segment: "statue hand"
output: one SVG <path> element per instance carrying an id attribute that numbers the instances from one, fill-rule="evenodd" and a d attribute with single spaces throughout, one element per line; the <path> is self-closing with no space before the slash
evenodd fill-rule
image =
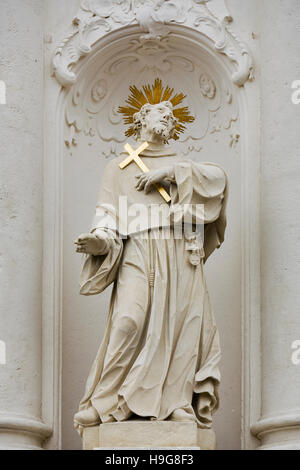
<path id="1" fill-rule="evenodd" d="M 90 234 L 84 234 L 80 235 L 76 241 L 74 242 L 76 246 L 76 252 L 81 253 L 88 254 L 96 256 L 97 255 L 103 254 L 103 251 L 106 246 L 106 241 L 99 236 L 99 233 L 97 236 L 93 234 L 89 233 Z"/>
<path id="2" fill-rule="evenodd" d="M 149 172 L 136 175 L 136 177 L 138 180 L 135 186 L 139 191 L 143 190 L 147 194 L 151 190 L 153 185 L 160 183 L 167 179 L 174 179 L 174 170 L 173 166 L 167 166 L 169 167 L 164 167 L 157 169 L 149 171 Z"/>

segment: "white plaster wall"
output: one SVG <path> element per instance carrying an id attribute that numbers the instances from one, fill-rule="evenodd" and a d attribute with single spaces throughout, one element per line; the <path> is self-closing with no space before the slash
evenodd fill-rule
<path id="1" fill-rule="evenodd" d="M 291 97 L 292 91 L 291 84 L 300 78 L 300 3 L 296 0 L 283 1 L 273 0 L 271 9 L 269 0 L 264 2 L 262 13 L 263 19 L 261 36 L 262 134 L 262 273 L 263 370 L 265 378 L 263 389 L 263 416 L 294 413 L 299 416 L 300 410 L 300 368 L 291 362 L 291 345 L 293 341 L 300 339 L 299 307 L 300 303 L 299 276 L 300 278 L 299 219 L 300 195 L 299 189 L 300 161 L 299 105 L 292 104 Z"/>
<path id="2" fill-rule="evenodd" d="M 0 79 L 5 81 L 7 88 L 7 105 L 0 105 L 1 176 L 0 203 L 1 226 L 0 271 L 1 296 L 0 301 L 0 340 L 6 341 L 7 351 L 7 365 L 0 365 L 0 413 L 25 415 L 39 418 L 41 410 L 41 324 L 42 222 L 42 194 L 43 178 L 42 174 L 43 146 L 43 2 L 35 0 L 2 0 L 0 20 Z"/>

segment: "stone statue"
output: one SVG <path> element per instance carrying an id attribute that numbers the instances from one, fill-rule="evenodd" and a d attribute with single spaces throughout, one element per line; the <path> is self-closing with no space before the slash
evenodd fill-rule
<path id="1" fill-rule="evenodd" d="M 203 270 L 203 265 L 211 253 L 223 243 L 226 224 L 227 178 L 222 168 L 212 163 L 196 162 L 189 159 L 180 159 L 167 143 L 185 129 L 182 122 L 192 122 L 186 108 L 175 108 L 185 97 L 177 95 L 170 100 L 171 90 L 167 87 L 168 93 L 160 93 L 155 104 L 155 86 L 151 99 L 144 103 L 151 90 L 144 87 L 145 94 L 136 108 L 120 108 L 121 112 L 130 116 L 126 121 L 133 124 L 131 131 L 126 135 L 135 134 L 140 143 L 147 141 L 149 145 L 139 156 L 151 171 L 141 174 L 134 162 L 121 171 L 120 166 L 124 155 L 109 161 L 103 175 L 94 224 L 90 233 L 81 235 L 76 241 L 76 252 L 87 254 L 81 274 L 81 295 L 100 294 L 109 284 L 114 283 L 105 335 L 88 377 L 85 394 L 74 418 L 75 426 L 80 433 L 84 427 L 139 418 L 155 420 L 193 421 L 201 428 L 211 428 L 212 414 L 218 406 L 219 367 L 220 352 L 219 337 L 210 302 Z M 171 202 L 167 204 L 156 189 L 161 184 L 171 196 Z M 134 215 L 130 211 L 133 206 L 140 208 L 139 223 L 134 225 Z M 184 225 L 184 217 L 189 217 L 189 222 Z M 154 208 L 154 217 L 148 213 Z M 120 196 L 123 204 L 120 209 Z"/>

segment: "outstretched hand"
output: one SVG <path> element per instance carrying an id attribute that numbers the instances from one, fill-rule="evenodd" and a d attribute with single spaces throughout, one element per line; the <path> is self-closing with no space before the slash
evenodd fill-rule
<path id="1" fill-rule="evenodd" d="M 167 179 L 171 180 L 174 176 L 173 171 L 173 167 L 172 166 L 168 167 L 165 167 L 149 171 L 149 172 L 136 175 L 137 181 L 135 186 L 139 191 L 143 190 L 146 194 L 150 192 L 154 185 L 161 183 Z"/>
<path id="2" fill-rule="evenodd" d="M 106 244 L 105 240 L 101 239 L 100 237 L 90 233 L 88 234 L 84 234 L 80 235 L 76 241 L 74 242 L 76 246 L 76 252 L 81 253 L 93 255 L 95 256 L 101 253 L 106 245 Z"/>

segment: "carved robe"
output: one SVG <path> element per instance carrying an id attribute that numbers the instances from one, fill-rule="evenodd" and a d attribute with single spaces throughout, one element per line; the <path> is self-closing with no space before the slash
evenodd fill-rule
<path id="1" fill-rule="evenodd" d="M 218 365 L 220 357 L 219 337 L 211 306 L 203 269 L 203 264 L 211 253 L 223 243 L 226 223 L 227 177 L 222 168 L 211 163 L 197 163 L 191 160 L 180 160 L 172 153 L 162 156 L 141 156 L 150 170 L 174 163 L 175 177 L 168 188 L 171 195 L 171 202 L 169 207 L 155 189 L 148 194 L 135 190 L 135 175 L 140 172 L 134 162 L 122 171 L 118 165 L 124 157 L 115 158 L 107 166 L 103 175 L 97 208 L 110 215 L 110 221 L 106 226 L 96 218 L 92 229 L 106 237 L 106 248 L 103 255 L 86 257 L 81 276 L 81 295 L 92 295 L 100 293 L 110 284 L 114 283 L 105 335 L 88 377 L 85 394 L 80 404 L 80 410 L 93 406 L 98 412 L 102 422 L 107 422 L 112 416 L 119 421 L 126 420 L 133 416 L 166 420 L 176 408 L 182 408 L 195 416 L 199 427 L 211 427 L 212 413 L 219 407 L 218 388 L 220 377 Z M 126 226 L 122 220 L 124 213 L 119 208 L 119 196 L 126 196 L 128 205 L 139 203 L 149 208 L 154 205 L 167 207 L 172 226 L 169 233 L 164 220 L 156 221 L 143 215 L 140 229 L 128 229 L 130 222 Z M 204 226 L 204 238 L 198 234 L 176 238 L 174 228 L 182 223 L 182 212 L 179 207 L 186 207 L 185 212 L 191 211 L 192 223 Z M 196 213 L 192 207 L 196 204 L 203 205 L 204 210 Z"/>

